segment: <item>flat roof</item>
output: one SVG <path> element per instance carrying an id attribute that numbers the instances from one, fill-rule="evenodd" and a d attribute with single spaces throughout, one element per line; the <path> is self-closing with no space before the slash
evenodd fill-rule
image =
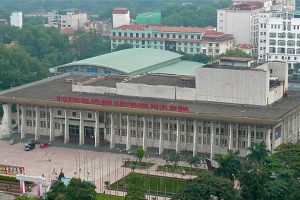
<path id="1" fill-rule="evenodd" d="M 116 88 L 116 83 L 119 83 L 123 81 L 128 78 L 128 76 L 116 75 L 108 75 L 110 76 L 105 76 L 91 77 L 86 81 L 78 82 L 77 84 L 93 86 L 102 86 L 107 87 Z M 95 81 L 92 80 L 95 79 Z"/>
<path id="2" fill-rule="evenodd" d="M 66 83 L 65 79 L 70 77 L 74 78 L 78 81 L 82 80 L 82 76 L 77 76 L 64 74 L 59 76 L 53 77 L 29 84 L 3 91 L 0 92 L 0 102 L 5 103 L 15 103 L 29 105 L 47 106 L 52 107 L 76 109 L 95 110 L 101 110 L 109 112 L 120 112 L 140 114 L 147 114 L 164 116 L 183 117 L 188 117 L 197 119 L 208 120 L 231 121 L 239 123 L 253 123 L 265 125 L 276 125 L 285 115 L 299 110 L 300 100 L 300 91 L 291 91 L 288 95 L 269 106 L 261 106 L 234 104 L 218 103 L 213 102 L 195 101 L 170 100 L 150 98 L 143 98 L 115 95 L 93 94 L 86 93 L 72 92 L 71 83 Z M 172 104 L 181 104 L 189 107 L 189 113 L 181 113 L 170 111 L 161 111 L 148 109 L 128 108 L 124 108 L 109 106 L 96 105 L 77 103 L 68 103 L 55 101 L 57 96 L 96 98 L 112 100 L 136 101 L 149 103 Z"/>
<path id="3" fill-rule="evenodd" d="M 171 62 L 172 60 L 181 59 L 182 55 L 174 52 L 157 49 L 145 48 L 131 48 L 110 53 L 78 61 L 66 64 L 52 68 L 52 70 L 64 67 L 71 66 L 100 66 L 110 68 L 122 72 L 126 74 L 134 74 L 142 70 L 146 71 L 157 67 L 163 63 L 167 62 Z"/>
<path id="4" fill-rule="evenodd" d="M 205 64 L 197 62 L 183 60 L 169 65 L 163 66 L 165 67 L 155 69 L 147 73 L 154 73 L 171 74 L 181 75 L 192 76 L 196 76 L 196 69 L 205 65 Z"/>
<path id="5" fill-rule="evenodd" d="M 158 85 L 173 86 L 182 87 L 195 88 L 195 79 L 194 77 L 180 76 L 173 75 L 157 74 L 148 74 L 144 75 L 141 75 L 128 80 L 125 82 L 128 83 L 144 84 L 151 85 Z"/>

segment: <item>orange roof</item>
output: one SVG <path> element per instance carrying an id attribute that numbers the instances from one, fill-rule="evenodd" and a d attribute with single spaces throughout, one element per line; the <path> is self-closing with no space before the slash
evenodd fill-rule
<path id="1" fill-rule="evenodd" d="M 176 27 L 160 26 L 162 27 L 158 27 L 157 30 L 163 32 L 181 32 L 198 33 L 206 33 L 204 32 L 211 30 L 208 28 L 192 27 Z"/>
<path id="2" fill-rule="evenodd" d="M 238 57 L 221 57 L 220 60 L 224 60 L 237 61 L 241 61 L 245 62 L 246 61 L 251 61 L 255 59 L 252 58 Z"/>
<path id="3" fill-rule="evenodd" d="M 127 14 L 129 10 L 126 8 L 114 8 L 112 12 L 114 14 Z"/>
<path id="4" fill-rule="evenodd" d="M 250 44 L 243 43 L 245 44 L 239 44 L 238 43 L 237 48 L 244 49 L 251 49 L 254 47 Z"/>
<path id="5" fill-rule="evenodd" d="M 114 28 L 116 29 L 125 30 L 144 30 L 145 28 L 150 26 L 151 27 L 155 27 L 160 26 L 159 24 L 143 25 L 136 25 L 132 24 L 130 25 L 122 25 L 118 27 Z"/>
<path id="6" fill-rule="evenodd" d="M 213 30 L 209 30 L 205 31 L 205 36 L 219 36 L 224 35 L 224 33 L 215 31 Z"/>
<path id="7" fill-rule="evenodd" d="M 73 35 L 75 32 L 76 31 L 72 28 L 68 27 L 66 28 L 64 28 L 60 30 L 60 33 L 63 34 Z"/>

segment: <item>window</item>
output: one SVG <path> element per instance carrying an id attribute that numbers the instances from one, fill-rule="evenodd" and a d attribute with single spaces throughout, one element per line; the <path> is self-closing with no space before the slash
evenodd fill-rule
<path id="1" fill-rule="evenodd" d="M 27 126 L 31 127 L 32 125 L 32 121 L 30 120 L 26 120 L 26 126 Z"/>
<path id="2" fill-rule="evenodd" d="M 32 115 L 32 114 L 31 110 L 26 110 L 25 113 L 26 113 L 26 117 L 31 117 Z"/>
<path id="3" fill-rule="evenodd" d="M 293 48 L 288 48 L 287 51 L 288 54 L 295 54 L 295 49 Z"/>
<path id="4" fill-rule="evenodd" d="M 60 123 L 55 122 L 54 125 L 55 130 L 56 129 L 60 129 Z"/>
<path id="5" fill-rule="evenodd" d="M 44 111 L 40 111 L 40 118 L 46 118 L 46 112 Z"/>
<path id="6" fill-rule="evenodd" d="M 295 34 L 293 33 L 288 33 L 287 35 L 289 39 L 294 39 L 295 38 Z"/>
<path id="7" fill-rule="evenodd" d="M 276 33 L 271 32 L 270 34 L 269 32 L 269 37 L 271 38 L 275 38 L 276 37 Z"/>
<path id="8" fill-rule="evenodd" d="M 40 127 L 42 128 L 46 128 L 46 122 L 44 121 L 40 121 Z"/>
<path id="9" fill-rule="evenodd" d="M 57 113 L 57 115 L 62 115 L 62 114 L 61 110 L 58 110 Z"/>
<path id="10" fill-rule="evenodd" d="M 286 36 L 286 34 L 284 33 L 278 33 L 278 37 L 281 38 L 285 38 Z"/>
<path id="11" fill-rule="evenodd" d="M 92 118 L 92 113 L 87 113 L 87 117 L 90 118 Z"/>
<path id="12" fill-rule="evenodd" d="M 288 46 L 295 46 L 295 41 L 293 40 L 288 40 L 287 43 Z"/>
<path id="13" fill-rule="evenodd" d="M 72 113 L 72 117 L 77 117 L 77 112 L 75 111 L 73 112 Z"/>
<path id="14" fill-rule="evenodd" d="M 277 44 L 278 42 L 278 46 L 285 46 L 285 44 L 286 44 L 284 40 L 278 40 Z"/>
<path id="15" fill-rule="evenodd" d="M 269 40 L 269 45 L 276 45 L 276 40 L 271 40 L 273 39 Z"/>

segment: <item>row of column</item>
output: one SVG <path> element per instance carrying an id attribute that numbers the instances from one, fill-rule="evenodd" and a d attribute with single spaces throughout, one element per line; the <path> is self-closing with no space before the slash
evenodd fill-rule
<path id="1" fill-rule="evenodd" d="M 79 128 L 79 145 L 84 144 L 84 124 L 83 111 L 80 111 Z M 50 142 L 54 140 L 54 129 L 53 110 L 51 107 L 49 110 L 49 138 Z M 64 135 L 64 143 L 69 143 L 69 122 L 68 111 L 69 110 L 65 109 L 64 116 L 65 120 Z M 40 115 L 39 108 L 35 106 L 35 125 L 34 129 L 35 139 L 39 139 L 39 135 Z M 215 123 L 211 123 L 210 146 L 210 152 L 212 156 L 214 155 L 215 145 Z M 95 142 L 95 147 L 99 146 L 99 125 L 98 123 L 99 119 L 98 112 L 95 112 L 95 126 L 94 130 Z M 193 146 L 192 150 L 194 155 L 198 152 L 197 145 L 197 121 L 194 120 L 193 123 L 194 128 L 193 131 Z M 110 129 L 111 127 L 110 144 L 110 148 L 114 148 L 115 144 L 115 134 L 113 114 L 110 114 L 111 120 Z M 21 134 L 21 138 L 25 138 L 25 110 L 23 106 L 20 106 L 21 112 L 21 124 L 20 128 Z M 160 129 L 159 144 L 158 146 L 159 150 L 159 154 L 163 153 L 163 123 L 162 118 L 159 119 L 160 125 Z M 130 133 L 130 124 L 129 115 L 127 115 L 127 131 L 126 146 L 126 150 L 131 150 Z M 11 107 L 8 103 L 7 105 L 3 105 L 4 113 L 6 113 L 3 118 L 6 119 L 1 123 L 5 125 L 5 121 L 11 121 L 11 115 L 10 111 Z M 229 123 L 229 139 L 228 148 L 229 150 L 233 148 L 233 125 Z M 143 129 L 142 146 L 146 151 L 146 146 L 145 142 L 146 138 L 146 117 L 143 117 Z M 179 120 L 177 118 L 176 124 L 177 124 L 175 149 L 178 153 L 179 149 Z M 271 134 L 272 130 L 268 128 L 267 134 L 267 138 L 266 142 L 268 149 L 271 149 Z M 251 143 L 251 130 L 249 125 L 247 131 L 247 147 L 250 147 Z M 202 152 L 203 144 L 203 122 L 199 122 L 201 123 L 201 131 L 202 137 L 200 147 L 200 152 Z M 238 126 L 236 126 L 236 149 L 238 149 Z M 8 123 L 7 127 L 9 127 L 11 123 Z M 17 123 L 19 123 L 19 119 L 17 119 Z M 19 118 L 19 112 L 17 118 Z M 46 127 L 48 124 L 46 121 Z M 18 108 L 17 111 L 20 112 Z M 19 108 L 19 106 L 16 107 Z"/>

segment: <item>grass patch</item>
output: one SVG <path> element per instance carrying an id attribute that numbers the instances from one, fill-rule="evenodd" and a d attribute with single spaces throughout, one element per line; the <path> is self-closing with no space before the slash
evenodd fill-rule
<path id="1" fill-rule="evenodd" d="M 153 163 L 147 162 L 131 161 L 126 161 L 123 166 L 127 168 L 142 169 L 147 169 L 153 166 L 155 164 Z"/>
<path id="2" fill-rule="evenodd" d="M 115 196 L 107 194 L 101 194 L 99 192 L 96 196 L 96 200 L 124 200 L 124 197 L 119 196 Z"/>
<path id="3" fill-rule="evenodd" d="M 143 178 L 143 190 L 148 194 L 162 196 L 166 196 L 170 197 L 174 194 L 177 194 L 180 189 L 185 185 L 187 184 L 188 180 L 186 180 L 175 178 L 158 176 L 154 176 L 150 175 L 140 174 Z M 123 191 L 126 190 L 126 176 L 111 185 L 111 189 Z"/>
<path id="4" fill-rule="evenodd" d="M 4 176 L 0 175 L 0 181 L 8 182 L 12 182 L 19 183 L 19 180 L 16 179 L 16 177 L 8 176 Z M 25 181 L 25 184 L 31 184 L 34 182 Z"/>
<path id="5" fill-rule="evenodd" d="M 166 172 L 174 173 L 183 174 L 184 171 L 186 175 L 196 175 L 196 176 L 200 174 L 202 172 L 207 170 L 203 169 L 197 168 L 192 167 L 194 168 L 189 167 L 177 166 L 176 167 L 173 165 L 162 165 L 164 166 L 159 166 L 157 167 L 157 171 Z"/>

